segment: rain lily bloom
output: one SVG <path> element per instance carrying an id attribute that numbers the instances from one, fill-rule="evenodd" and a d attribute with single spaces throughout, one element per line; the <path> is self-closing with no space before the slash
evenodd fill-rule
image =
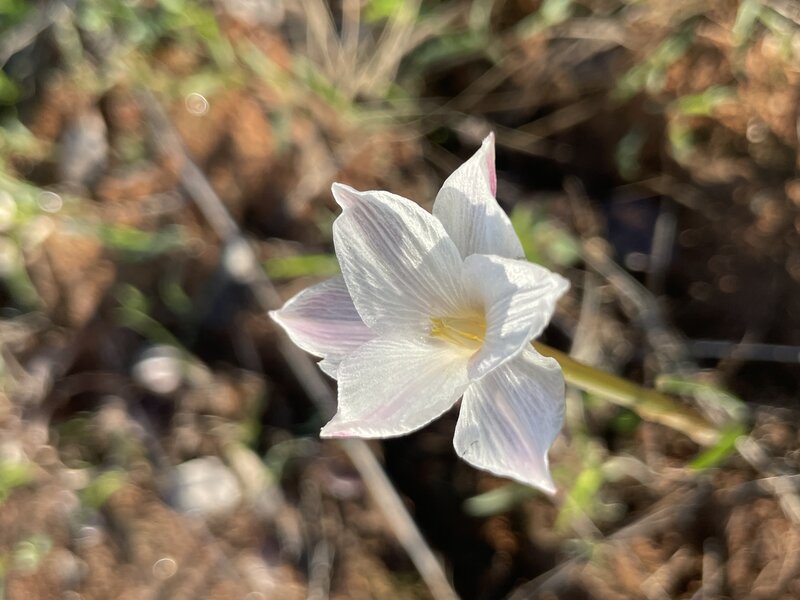
<path id="1" fill-rule="evenodd" d="M 553 313 L 556 302 L 569 286 L 565 278 L 524 260 L 523 248 L 508 218 L 495 199 L 494 136 L 488 136 L 479 150 L 447 179 L 436 197 L 432 215 L 408 199 L 383 191 L 360 192 L 341 184 L 333 184 L 332 193 L 343 211 L 333 224 L 334 244 L 342 275 L 302 291 L 271 315 L 299 347 L 322 359 L 319 368 L 338 381 L 338 412 L 321 431 L 322 437 L 388 438 L 413 432 L 446 412 L 463 396 L 454 436 L 456 453 L 474 466 L 554 493 L 555 487 L 549 473 L 547 451 L 560 430 L 564 412 L 564 380 L 558 363 L 537 353 L 529 343 L 543 332 Z"/>

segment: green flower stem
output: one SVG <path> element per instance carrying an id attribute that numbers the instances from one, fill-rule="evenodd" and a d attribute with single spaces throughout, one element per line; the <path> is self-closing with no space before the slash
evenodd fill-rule
<path id="1" fill-rule="evenodd" d="M 538 342 L 533 342 L 535 349 L 543 355 L 554 358 L 561 366 L 567 383 L 587 392 L 636 412 L 642 419 L 662 424 L 682 432 L 700 445 L 707 446 L 714 444 L 719 440 L 720 432 L 699 413 L 668 396 L 654 390 L 642 387 L 625 379 L 594 368 L 576 361 L 564 353 Z"/>

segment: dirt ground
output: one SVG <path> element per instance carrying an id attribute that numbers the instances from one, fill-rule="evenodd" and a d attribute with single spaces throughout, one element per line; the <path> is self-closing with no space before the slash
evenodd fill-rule
<path id="1" fill-rule="evenodd" d="M 337 212 L 329 192 L 331 182 L 395 191 L 429 208 L 440 183 L 493 130 L 497 135 L 498 197 L 519 228 L 530 257 L 567 276 L 573 284 L 543 340 L 587 363 L 672 393 L 722 428 L 734 415 L 743 424 L 737 441 L 705 451 L 682 432 L 570 388 L 566 428 L 549 455 L 559 492 L 553 499 L 476 470 L 457 458 L 451 444 L 457 409 L 415 434 L 369 445 L 461 598 L 793 599 L 800 597 L 800 178 L 798 174 L 798 95 L 800 91 L 800 16 L 790 3 L 724 0 L 657 2 L 497 0 L 493 2 L 424 2 L 408 16 L 392 2 L 332 2 L 330 32 L 324 2 L 79 2 L 0 6 L 2 135 L 0 153 L 0 570 L 6 600 L 389 598 L 434 598 L 377 501 L 342 447 L 317 437 L 325 415 L 295 371 L 254 287 L 198 201 L 198 185 L 209 182 L 283 299 L 334 272 L 330 225 Z M 347 52 L 353 5 L 362 8 L 358 52 Z M 186 176 L 189 157 L 199 167 L 193 179 Z"/>

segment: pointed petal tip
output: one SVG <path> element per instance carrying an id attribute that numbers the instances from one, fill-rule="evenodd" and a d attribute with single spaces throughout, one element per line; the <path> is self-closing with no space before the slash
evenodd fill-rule
<path id="1" fill-rule="evenodd" d="M 334 182 L 331 187 L 332 194 L 337 203 L 344 209 L 351 207 L 357 202 L 358 198 L 359 192 L 350 186 L 339 182 Z"/>
<path id="2" fill-rule="evenodd" d="M 569 291 L 571 287 L 571 283 L 568 279 L 561 275 L 557 273 L 553 273 L 556 283 L 556 293 L 559 297 Z"/>
<path id="3" fill-rule="evenodd" d="M 338 378 L 338 367 L 341 361 L 334 361 L 329 357 L 327 357 L 317 363 L 318 368 L 325 374 L 331 378 L 335 380 Z"/>
<path id="4" fill-rule="evenodd" d="M 507 366 L 489 373 L 484 379 L 471 385 L 464 397 L 455 431 L 453 443 L 458 455 L 473 466 L 537 489 L 549 495 L 555 494 L 557 489 L 550 472 L 548 453 L 563 424 L 563 378 L 560 373 L 542 369 L 530 351 L 521 357 L 510 361 Z"/>
<path id="5" fill-rule="evenodd" d="M 558 490 L 557 489 L 555 485 L 551 483 L 546 486 L 542 486 L 540 485 L 539 489 L 549 496 L 554 496 L 556 495 Z"/>
<path id="6" fill-rule="evenodd" d="M 552 478 L 548 467 L 544 465 L 544 472 L 538 472 L 532 475 L 521 471 L 513 472 L 509 471 L 503 472 L 486 469 L 502 477 L 508 477 L 517 481 L 522 484 L 536 489 L 550 496 L 555 495 L 558 490 L 556 485 Z"/>
<path id="7" fill-rule="evenodd" d="M 545 475 L 535 480 L 528 482 L 528 484 L 538 489 L 548 495 L 553 496 L 557 493 L 557 487 L 548 470 Z"/>
<path id="8" fill-rule="evenodd" d="M 268 311 L 268 315 L 272 321 L 288 332 L 294 320 L 291 311 L 287 311 L 285 306 L 282 308 Z"/>
<path id="9" fill-rule="evenodd" d="M 517 481 L 525 485 L 539 490 L 548 495 L 552 496 L 557 493 L 557 487 L 553 480 L 546 462 L 542 468 L 534 468 L 533 473 L 521 469 L 495 470 L 490 468 L 488 470 L 502 477 L 508 477 Z"/>
<path id="10" fill-rule="evenodd" d="M 358 431 L 357 424 L 352 422 L 348 422 L 338 421 L 336 417 L 335 417 L 320 429 L 320 437 L 324 439 L 338 439 L 354 437 L 362 437 Z"/>
<path id="11" fill-rule="evenodd" d="M 320 438 L 326 439 L 327 438 L 333 438 L 342 437 L 337 430 L 336 423 L 332 420 L 322 427 L 319 432 Z"/>
<path id="12" fill-rule="evenodd" d="M 491 194 L 496 197 L 497 191 L 497 181 L 495 161 L 495 135 L 493 131 L 491 131 L 482 142 L 481 150 L 485 153 L 485 166 Z"/>
<path id="13" fill-rule="evenodd" d="M 345 432 L 338 431 L 334 429 L 328 429 L 327 426 L 320 429 L 320 438 L 325 439 L 337 439 L 349 437 L 347 433 Z"/>
<path id="14" fill-rule="evenodd" d="M 482 141 L 481 146 L 476 153 L 478 155 L 482 155 L 485 162 L 484 168 L 486 169 L 486 174 L 490 180 L 495 178 L 495 136 L 494 132 L 490 132 Z"/>
<path id="15" fill-rule="evenodd" d="M 350 437 L 354 435 L 352 423 L 341 417 L 341 412 L 337 410 L 333 417 L 320 429 L 320 438 L 337 438 Z"/>

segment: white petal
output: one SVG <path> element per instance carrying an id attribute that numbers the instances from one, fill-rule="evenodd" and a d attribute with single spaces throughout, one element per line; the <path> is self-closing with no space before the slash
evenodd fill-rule
<path id="1" fill-rule="evenodd" d="M 391 437 L 406 434 L 425 425 L 449 409 L 462 394 L 468 383 L 466 372 L 467 356 L 454 351 L 450 344 L 394 338 L 378 338 L 369 342 L 347 357 L 338 368 L 338 410 L 334 418 L 321 431 L 322 437 Z"/>
<path id="2" fill-rule="evenodd" d="M 483 347 L 470 359 L 469 372 L 471 379 L 479 378 L 515 356 L 525 348 L 532 339 L 540 335 L 551 319 L 557 300 L 569 289 L 569 282 L 561 276 L 533 263 L 496 256 L 471 255 L 464 262 L 465 283 L 472 294 L 482 299 L 486 321 L 486 332 Z"/>
<path id="3" fill-rule="evenodd" d="M 291 299 L 279 311 L 270 311 L 270 316 L 283 327 L 293 342 L 304 350 L 316 356 L 324 357 L 324 371 L 334 377 L 339 363 L 345 356 L 376 336 L 364 323 L 356 310 L 342 277 L 338 276 L 301 291 Z"/>
<path id="4" fill-rule="evenodd" d="M 549 472 L 547 452 L 562 427 L 564 414 L 564 381 L 560 367 L 555 360 L 543 357 L 532 350 L 527 350 L 519 356 L 471 385 L 464 395 L 454 437 L 454 447 L 461 457 L 475 466 L 501 476 L 509 477 L 549 493 L 555 493 L 555 487 Z"/>
<path id="5" fill-rule="evenodd" d="M 442 223 L 464 258 L 472 254 L 494 254 L 510 258 L 522 258 L 525 253 L 508 217 L 495 199 L 496 189 L 494 134 L 490 134 L 476 153 L 448 177 L 438 194 L 432 212 Z"/>
<path id="6" fill-rule="evenodd" d="M 333 227 L 335 248 L 346 283 L 358 311 L 365 323 L 381 332 L 388 332 L 399 328 L 425 333 L 430 329 L 430 317 L 457 313 L 463 310 L 461 271 L 462 261 L 457 249 L 439 221 L 410 200 L 382 191 L 359 192 L 341 184 L 333 184 L 333 195 L 345 210 L 336 220 Z"/>
<path id="7" fill-rule="evenodd" d="M 339 366 L 343 357 L 337 357 L 331 360 L 325 358 L 316 364 L 324 373 L 334 379 L 337 379 L 338 369 Z"/>

